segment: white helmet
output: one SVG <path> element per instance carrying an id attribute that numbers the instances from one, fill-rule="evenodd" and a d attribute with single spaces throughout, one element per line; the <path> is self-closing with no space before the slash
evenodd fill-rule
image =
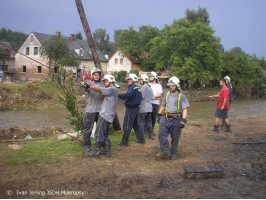
<path id="1" fill-rule="evenodd" d="M 93 78 L 93 74 L 95 73 L 99 73 L 101 77 L 101 70 L 99 68 L 95 68 L 91 70 L 91 78 Z"/>
<path id="2" fill-rule="evenodd" d="M 154 76 L 155 79 L 159 79 L 158 78 L 157 72 L 156 74 L 154 71 L 150 72 L 148 75 L 148 77 L 153 76 Z"/>
<path id="3" fill-rule="evenodd" d="M 148 82 L 149 80 L 148 76 L 145 74 L 141 74 L 141 76 L 137 78 L 140 80 L 143 80 L 144 82 Z"/>
<path id="4" fill-rule="evenodd" d="M 176 85 L 179 90 L 180 90 L 180 80 L 175 76 L 171 77 L 168 81 L 167 86 L 169 86 Z"/>
<path id="5" fill-rule="evenodd" d="M 127 76 L 125 80 L 131 79 L 134 81 L 132 82 L 137 82 L 138 80 L 138 79 L 137 75 L 136 75 L 132 73 L 128 75 L 128 78 Z"/>
<path id="6" fill-rule="evenodd" d="M 224 79 L 229 81 L 230 84 L 230 77 L 229 76 L 225 76 Z"/>
<path id="7" fill-rule="evenodd" d="M 111 83 L 116 83 L 115 79 L 113 75 L 104 75 L 104 76 L 101 81 L 107 80 Z"/>

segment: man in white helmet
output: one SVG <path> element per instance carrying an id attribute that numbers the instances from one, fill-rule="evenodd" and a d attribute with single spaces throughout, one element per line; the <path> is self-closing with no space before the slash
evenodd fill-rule
<path id="1" fill-rule="evenodd" d="M 82 144 L 84 151 L 88 151 L 90 146 L 91 146 L 91 141 L 90 139 L 92 132 L 93 127 L 95 122 L 97 122 L 103 99 L 101 94 L 92 90 L 88 90 L 86 89 L 87 93 L 86 92 L 87 100 L 87 104 L 85 110 L 85 115 L 83 121 L 83 142 Z M 91 70 L 91 75 L 92 79 L 88 82 L 81 82 L 81 85 L 86 88 L 87 88 L 88 85 L 92 86 L 103 87 L 104 87 L 103 83 L 100 81 L 101 75 L 101 71 L 97 68 L 95 68 Z"/>
<path id="2" fill-rule="evenodd" d="M 188 101 L 185 95 L 181 91 L 180 82 L 177 77 L 173 76 L 169 80 L 167 84 L 170 88 L 170 91 L 167 91 L 164 95 L 162 103 L 158 113 L 159 133 L 158 137 L 160 144 L 161 152 L 160 159 L 176 159 L 177 150 L 179 141 L 181 136 L 181 130 L 185 127 L 186 121 L 189 105 Z M 168 137 L 170 133 L 171 139 L 171 146 L 169 149 L 169 144 Z M 164 110 L 166 112 L 163 114 Z"/>
<path id="3" fill-rule="evenodd" d="M 116 112 L 117 105 L 118 99 L 118 91 L 116 87 L 119 87 L 116 84 L 115 78 L 111 75 L 105 75 L 102 80 L 104 83 L 104 87 L 103 88 L 92 85 L 88 85 L 88 89 L 100 93 L 104 98 L 99 114 L 97 125 L 95 133 L 95 138 L 96 142 L 93 151 L 89 151 L 85 154 L 90 157 L 99 157 L 101 153 L 106 156 L 109 157 L 111 156 L 111 142 L 109 138 L 110 126 L 113 122 Z M 103 148 L 103 151 L 101 151 L 101 148 Z"/>
<path id="4" fill-rule="evenodd" d="M 133 128 L 135 132 L 137 138 L 136 138 L 139 143 L 145 143 L 144 135 L 142 133 L 138 123 L 138 115 L 142 98 L 140 88 L 135 84 L 138 80 L 137 76 L 131 72 L 126 79 L 128 82 L 128 90 L 126 93 L 120 94 L 117 96 L 124 101 L 126 109 L 125 114 L 123 126 L 123 134 L 122 141 L 118 144 L 122 146 L 128 146 L 129 139 L 130 133 L 132 129 Z"/>
<path id="5" fill-rule="evenodd" d="M 148 77 L 146 74 L 140 74 L 142 75 L 138 78 L 139 80 L 141 86 L 142 84 L 141 90 L 142 96 L 142 100 L 140 105 L 140 109 L 138 117 L 139 119 L 139 125 L 143 135 L 144 135 L 145 130 L 145 126 L 148 134 L 149 139 L 154 139 L 152 133 L 153 130 L 152 125 L 151 112 L 152 114 L 152 107 L 151 100 L 154 99 L 154 95 L 150 85 L 148 85 L 149 78 Z"/>
<path id="6" fill-rule="evenodd" d="M 152 112 L 152 130 L 154 130 L 154 126 L 156 122 L 156 118 L 160 105 L 160 99 L 162 95 L 163 91 L 162 92 L 162 87 L 158 82 L 158 77 L 157 73 L 156 73 L 152 71 L 148 75 L 150 84 L 149 82 L 149 84 L 151 87 L 153 91 L 155 99 L 154 99 L 151 101 L 153 109 Z M 154 131 L 152 134 L 154 135 Z"/>

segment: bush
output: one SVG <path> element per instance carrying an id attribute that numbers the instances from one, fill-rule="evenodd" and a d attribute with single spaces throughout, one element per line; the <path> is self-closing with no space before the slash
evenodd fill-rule
<path id="1" fill-rule="evenodd" d="M 122 70 L 122 71 L 112 73 L 112 74 L 115 78 L 117 82 L 121 82 L 126 83 L 126 80 L 125 80 L 127 76 L 127 71 Z"/>
<path id="2" fill-rule="evenodd" d="M 139 71 L 136 69 L 132 70 L 129 72 L 132 73 L 138 76 L 139 76 Z"/>

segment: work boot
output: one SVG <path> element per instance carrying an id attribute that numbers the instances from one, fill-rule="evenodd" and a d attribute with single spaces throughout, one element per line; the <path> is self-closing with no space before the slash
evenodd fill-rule
<path id="1" fill-rule="evenodd" d="M 144 144 L 145 143 L 144 134 L 143 136 L 141 132 L 135 132 L 136 136 L 136 140 L 135 141 L 136 143 L 140 143 Z"/>
<path id="2" fill-rule="evenodd" d="M 97 142 L 96 141 L 94 148 L 95 149 L 91 151 L 86 153 L 87 156 L 90 157 L 99 157 L 100 156 L 100 152 L 101 144 Z"/>
<path id="3" fill-rule="evenodd" d="M 154 140 L 154 134 L 152 130 L 149 130 L 148 133 L 148 138 L 152 140 Z"/>
<path id="4" fill-rule="evenodd" d="M 107 157 L 111 157 L 111 142 L 105 142 L 105 154 L 103 154 Z"/>
<path id="5" fill-rule="evenodd" d="M 160 155 L 160 159 L 165 160 L 169 160 L 171 158 L 169 152 L 161 152 Z"/>
<path id="6" fill-rule="evenodd" d="M 230 125 L 226 125 L 226 129 L 225 132 L 231 132 L 231 126 Z"/>
<path id="7" fill-rule="evenodd" d="M 123 146 L 128 147 L 128 143 L 120 142 L 116 143 L 121 146 Z"/>
<path id="8" fill-rule="evenodd" d="M 175 154 L 171 154 L 171 160 L 176 160 L 177 159 L 177 155 Z"/>
<path id="9" fill-rule="evenodd" d="M 82 146 L 84 152 L 91 151 L 89 146 L 85 145 L 87 146 Z"/>
<path id="10" fill-rule="evenodd" d="M 218 125 L 215 125 L 213 131 L 215 132 L 219 132 L 218 127 L 219 129 Z"/>

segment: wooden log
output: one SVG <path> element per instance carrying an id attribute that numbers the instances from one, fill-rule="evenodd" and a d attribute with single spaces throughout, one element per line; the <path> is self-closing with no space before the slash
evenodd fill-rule
<path id="1" fill-rule="evenodd" d="M 256 141 L 249 141 L 235 142 L 231 142 L 234 144 L 240 144 L 244 145 L 249 144 L 266 144 L 266 140 L 260 140 Z"/>
<path id="2" fill-rule="evenodd" d="M 185 167 L 184 174 L 184 178 L 190 179 L 211 178 L 222 178 L 224 175 L 224 169 L 222 166 L 218 165 L 219 166 L 191 166 Z"/>
<path id="3" fill-rule="evenodd" d="M 83 6 L 82 1 L 80 0 L 75 0 L 76 4 L 79 14 L 82 24 L 87 40 L 89 46 L 91 50 L 93 59 L 94 61 L 95 67 L 100 69 L 102 73 L 102 75 L 104 75 L 103 70 L 102 70 L 98 54 L 96 48 L 95 43 L 94 43 L 90 28 L 89 27 L 88 23 Z M 121 126 L 119 122 L 117 114 L 116 115 L 114 119 L 113 124 L 115 130 L 121 130 Z"/>

